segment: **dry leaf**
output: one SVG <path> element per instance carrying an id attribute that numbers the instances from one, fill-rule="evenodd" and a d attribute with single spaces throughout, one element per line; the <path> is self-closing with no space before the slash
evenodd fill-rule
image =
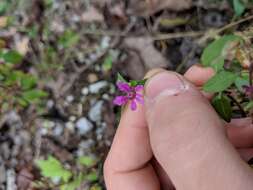
<path id="1" fill-rule="evenodd" d="M 192 4 L 192 0 L 129 0 L 128 8 L 127 12 L 131 14 L 133 14 L 141 16 L 147 16 L 152 14 L 163 9 L 167 9 L 177 11 L 183 10 L 191 8 Z"/>
<path id="2" fill-rule="evenodd" d="M 28 53 L 29 48 L 28 44 L 29 46 L 29 38 L 25 38 L 27 37 L 23 38 L 19 41 L 16 43 L 16 49 L 20 54 L 25 55 L 26 55 L 27 51 Z"/>
<path id="3" fill-rule="evenodd" d="M 4 17 L 0 17 L 0 28 L 3 28 L 7 26 L 8 22 L 8 17 L 2 16 Z"/>
<path id="4" fill-rule="evenodd" d="M 128 49 L 132 51 L 130 57 L 132 57 L 132 60 L 128 61 L 128 65 L 126 65 L 126 70 L 128 66 L 132 71 L 134 74 L 135 72 L 138 79 L 142 77 L 143 77 L 144 73 L 153 68 L 162 67 L 166 68 L 171 66 L 170 62 L 156 49 L 155 48 L 153 44 L 153 39 L 150 37 L 129 37 L 124 40 L 124 44 Z M 131 72 L 127 72 L 130 73 L 131 75 Z"/>
<path id="5" fill-rule="evenodd" d="M 83 22 L 102 22 L 104 19 L 103 15 L 100 13 L 99 13 L 97 9 L 93 7 L 90 7 L 88 10 L 83 13 L 81 17 Z"/>

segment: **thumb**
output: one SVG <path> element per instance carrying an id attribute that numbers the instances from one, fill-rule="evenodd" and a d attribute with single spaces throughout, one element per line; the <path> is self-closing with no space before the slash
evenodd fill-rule
<path id="1" fill-rule="evenodd" d="M 224 128 L 221 121 L 209 103 L 197 89 L 185 79 L 181 76 L 175 73 L 169 72 L 162 72 L 153 77 L 146 83 L 145 90 L 145 106 L 147 120 L 149 128 L 151 145 L 155 156 L 157 160 L 169 176 L 177 189 L 231 189 L 248 189 L 252 188 L 252 174 L 250 169 L 241 159 L 226 137 Z M 248 188 L 244 185 L 248 185 L 251 183 Z"/>

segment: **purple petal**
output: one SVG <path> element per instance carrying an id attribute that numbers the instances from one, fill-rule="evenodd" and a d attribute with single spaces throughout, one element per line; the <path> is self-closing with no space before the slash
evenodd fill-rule
<path id="1" fill-rule="evenodd" d="M 118 96 L 113 100 L 113 104 L 120 106 L 125 105 L 127 103 L 128 99 L 127 97 L 123 96 Z"/>
<path id="2" fill-rule="evenodd" d="M 131 104 L 131 110 L 134 111 L 137 109 L 137 105 L 134 99 L 133 101 L 132 99 Z"/>
<path id="3" fill-rule="evenodd" d="M 117 85 L 118 89 L 123 92 L 130 92 L 131 90 L 131 88 L 128 83 L 122 82 L 118 82 Z"/>
<path id="4" fill-rule="evenodd" d="M 137 92 L 143 90 L 145 88 L 141 85 L 137 85 L 135 88 L 136 93 Z"/>
<path id="5" fill-rule="evenodd" d="M 135 100 L 139 102 L 139 103 L 143 105 L 144 104 L 144 100 L 142 96 L 137 96 L 137 93 L 135 99 Z"/>

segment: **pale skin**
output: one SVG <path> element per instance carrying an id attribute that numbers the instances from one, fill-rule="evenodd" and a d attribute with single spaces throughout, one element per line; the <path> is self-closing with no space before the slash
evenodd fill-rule
<path id="1" fill-rule="evenodd" d="M 220 119 L 211 106 L 209 100 L 212 95 L 203 93 L 198 89 L 214 74 L 213 69 L 194 66 L 185 73 L 184 77 L 178 75 L 161 69 L 156 69 L 149 72 L 145 78 L 149 78 L 145 88 L 145 106 L 139 106 L 136 111 L 131 111 L 128 106 L 122 114 L 121 120 L 118 128 L 110 151 L 104 165 L 104 174 L 106 185 L 108 190 L 171 190 L 175 189 L 180 190 L 228 190 L 251 190 L 253 187 L 253 170 L 247 165 L 247 161 L 253 157 L 253 127 L 249 118 L 239 119 L 234 120 L 230 123 L 226 123 Z M 163 90 L 175 86 L 178 76 L 183 84 L 188 86 L 189 90 L 170 95 L 160 95 Z M 156 101 L 148 101 L 151 99 Z"/>

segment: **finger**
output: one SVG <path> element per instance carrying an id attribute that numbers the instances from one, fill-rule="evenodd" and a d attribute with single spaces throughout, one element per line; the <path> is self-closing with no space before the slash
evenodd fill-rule
<path id="1" fill-rule="evenodd" d="M 230 141 L 235 147 L 240 148 L 251 148 L 253 145 L 253 128 L 252 119 L 250 118 L 245 118 L 241 119 L 235 119 L 230 122 L 232 123 L 227 124 L 227 134 Z"/>
<path id="2" fill-rule="evenodd" d="M 203 86 L 209 79 L 213 77 L 215 73 L 213 69 L 209 67 L 206 67 L 206 68 L 196 64 L 188 69 L 184 76 L 191 82 L 197 86 Z"/>
<path id="3" fill-rule="evenodd" d="M 208 67 L 209 68 L 205 68 L 200 65 L 195 65 L 188 69 L 188 70 L 184 75 L 184 77 L 196 86 L 208 100 L 212 99 L 213 95 L 212 93 L 207 93 L 203 91 L 202 90 L 203 85 L 212 77 L 215 75 L 213 74 L 215 74 L 213 69 Z"/>
<path id="4" fill-rule="evenodd" d="M 163 190 L 175 190 L 175 189 L 174 185 L 173 185 L 171 180 L 167 173 L 166 173 L 157 160 L 155 159 L 156 158 L 152 159 L 152 165 L 154 169 L 155 170 L 160 182 L 161 188 Z"/>
<path id="5" fill-rule="evenodd" d="M 105 180 L 106 184 L 108 190 L 119 190 L 146 189 L 159 189 L 159 182 L 157 177 L 152 166 L 149 162 L 153 156 L 150 145 L 147 125 L 144 114 L 144 110 L 142 106 L 139 106 L 137 110 L 133 111 L 127 107 L 123 114 L 118 128 L 110 151 L 104 165 Z M 150 74 L 154 74 L 153 70 Z"/>
<path id="6" fill-rule="evenodd" d="M 226 138 L 224 127 L 219 118 L 209 103 L 195 87 L 182 77 L 174 73 L 161 73 L 152 78 L 146 83 L 145 94 L 145 109 L 150 135 L 151 146 L 154 154 L 157 160 L 161 165 L 169 176 L 177 189 L 232 189 L 230 190 L 239 189 L 251 189 L 253 182 L 253 174 L 251 170 L 241 159 L 239 155 Z M 218 168 L 221 172 L 217 172 Z"/>
<path id="7" fill-rule="evenodd" d="M 244 161 L 249 162 L 251 159 L 252 161 L 253 155 L 253 148 L 244 148 L 242 149 L 238 149 L 238 151 Z"/>

